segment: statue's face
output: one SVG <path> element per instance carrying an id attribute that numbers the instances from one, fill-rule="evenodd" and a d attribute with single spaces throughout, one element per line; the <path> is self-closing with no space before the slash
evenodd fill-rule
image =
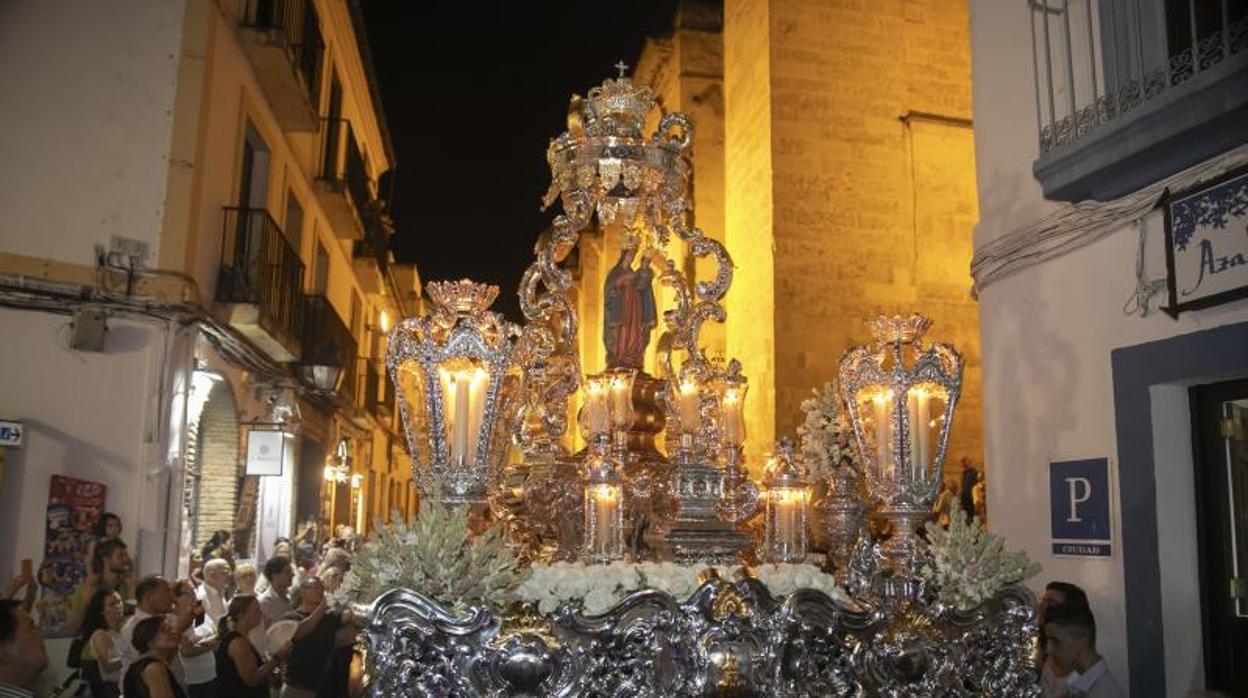
<path id="1" fill-rule="evenodd" d="M 631 266 L 637 254 L 637 248 L 633 247 L 627 247 L 622 250 L 621 256 L 621 260 L 625 262 L 626 264 Z"/>

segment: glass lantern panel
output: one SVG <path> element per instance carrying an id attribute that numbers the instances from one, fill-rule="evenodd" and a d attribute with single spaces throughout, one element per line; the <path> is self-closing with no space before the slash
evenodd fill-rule
<path id="1" fill-rule="evenodd" d="M 401 412 L 404 430 L 407 436 L 409 448 L 416 466 L 427 466 L 437 461 L 438 457 L 433 450 L 428 390 L 425 374 L 417 361 L 408 361 L 399 365 L 395 371 L 396 393 L 402 403 Z"/>
<path id="2" fill-rule="evenodd" d="M 909 449 L 913 479 L 918 480 L 933 477 L 937 466 L 936 458 L 938 454 L 941 436 L 945 428 L 945 416 L 948 394 L 946 389 L 934 383 L 919 383 L 910 387 L 907 396 L 907 411 L 909 427 Z"/>
<path id="3" fill-rule="evenodd" d="M 877 477 L 891 480 L 896 475 L 892 442 L 894 400 L 892 391 L 885 388 L 868 388 L 859 391 L 855 397 L 862 430 L 862 443 L 864 454 L 870 467 Z"/>
<path id="4" fill-rule="evenodd" d="M 478 441 L 485 412 L 485 405 L 489 384 L 488 365 L 478 360 L 465 357 L 453 357 L 439 365 L 437 371 L 443 406 L 444 436 L 446 440 L 448 461 L 452 468 L 469 467 L 477 462 Z"/>

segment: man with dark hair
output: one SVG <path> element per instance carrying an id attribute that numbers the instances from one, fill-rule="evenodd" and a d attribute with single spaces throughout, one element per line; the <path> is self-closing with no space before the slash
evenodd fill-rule
<path id="1" fill-rule="evenodd" d="M 293 568 L 289 558 L 281 556 L 276 556 L 268 559 L 265 564 L 263 574 L 269 584 L 268 588 L 260 595 L 259 600 L 263 617 L 263 628 L 267 629 L 272 623 L 283 618 L 292 608 L 289 598 L 289 593 L 293 578 Z"/>
<path id="2" fill-rule="evenodd" d="M 1041 599 L 1040 610 L 1040 619 L 1042 624 L 1044 612 L 1049 608 L 1061 605 L 1070 605 L 1089 609 L 1088 599 L 1085 591 L 1077 585 L 1067 582 L 1053 580 L 1049 582 Z"/>
<path id="3" fill-rule="evenodd" d="M 121 675 L 124 676 L 130 664 L 137 660 L 141 653 L 137 651 L 133 643 L 134 628 L 140 621 L 154 616 L 171 614 L 175 609 L 175 601 L 172 586 L 165 578 L 152 574 L 140 580 L 135 587 L 136 611 L 124 624 L 120 632 L 121 639 L 120 655 L 122 662 Z M 189 626 L 192 619 L 188 613 L 175 619 L 176 637 L 181 637 Z M 171 669 L 181 682 L 185 674 L 179 658 L 173 662 Z"/>
<path id="4" fill-rule="evenodd" d="M 1084 696 L 1091 698 L 1120 698 L 1125 695 L 1119 685 L 1110 672 L 1107 664 L 1096 650 L 1096 626 L 1094 617 L 1089 607 L 1068 603 L 1050 608 L 1045 621 L 1044 632 L 1047 653 L 1060 664 L 1073 669 L 1065 682 L 1065 694 Z"/>
<path id="5" fill-rule="evenodd" d="M 1063 605 L 1085 608 L 1089 607 L 1087 596 L 1083 589 L 1072 583 L 1054 580 L 1048 583 L 1037 607 L 1037 619 L 1042 635 L 1046 616 L 1051 610 Z M 1043 697 L 1054 698 L 1064 695 L 1066 688 L 1066 677 L 1072 673 L 1072 667 L 1062 664 L 1051 655 L 1045 655 L 1040 681 Z"/>
<path id="6" fill-rule="evenodd" d="M 49 663 L 41 631 L 18 600 L 0 600 L 0 698 L 28 698 L 34 695 L 33 690 L 40 675 Z"/>

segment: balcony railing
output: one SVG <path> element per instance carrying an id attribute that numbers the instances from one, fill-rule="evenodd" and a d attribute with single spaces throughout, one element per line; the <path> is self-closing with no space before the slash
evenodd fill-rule
<path id="1" fill-rule="evenodd" d="M 339 237 L 361 238 L 369 204 L 373 198 L 372 187 L 356 137 L 349 121 L 341 118 L 322 118 L 319 180 L 325 184 L 332 193 L 345 200 L 350 220 L 342 219 L 341 225 L 351 224 L 352 230 L 349 235 L 337 230 Z M 330 220 L 337 227 L 340 222 Z M 340 204 L 333 208 L 341 208 Z"/>
<path id="2" fill-rule="evenodd" d="M 319 105 L 321 73 L 325 48 L 314 4 L 311 0 L 250 0 L 246 7 L 243 26 L 268 31 L 275 41 L 283 45 L 287 52 L 290 63 L 302 80 L 312 106 Z"/>
<path id="3" fill-rule="evenodd" d="M 1205 131 L 1199 141 L 1224 150 L 1231 144 L 1225 136 L 1210 137 L 1209 127 L 1244 130 L 1235 110 L 1242 110 L 1244 74 L 1248 64 L 1248 10 L 1233 0 L 1028 0 L 1040 158 L 1035 170 L 1052 199 L 1107 198 L 1125 193 L 1212 155 L 1181 139 L 1185 132 Z M 1092 155 L 1071 160 L 1071 156 L 1086 147 Z M 1241 93 L 1238 101 L 1225 99 L 1230 91 Z"/>
<path id="4" fill-rule="evenodd" d="M 223 242 L 216 296 L 216 301 L 255 307 L 259 326 L 289 350 L 292 359 L 298 356 L 302 335 L 303 306 L 301 289 L 303 281 L 304 265 L 280 228 L 266 210 L 225 206 L 223 210 Z"/>
<path id="5" fill-rule="evenodd" d="M 319 124 L 317 116 L 325 48 L 314 3 L 310 0 L 246 0 L 240 24 L 245 52 L 253 63 L 257 77 L 267 96 L 274 115 L 283 129 L 293 131 L 315 131 Z"/>
<path id="6" fill-rule="evenodd" d="M 321 390 L 336 390 L 345 382 L 349 382 L 346 375 L 354 371 L 357 353 L 357 344 L 350 331 L 326 297 L 318 295 L 304 297 L 304 323 L 302 367 L 305 380 Z M 332 373 L 334 380 L 327 379 Z"/>

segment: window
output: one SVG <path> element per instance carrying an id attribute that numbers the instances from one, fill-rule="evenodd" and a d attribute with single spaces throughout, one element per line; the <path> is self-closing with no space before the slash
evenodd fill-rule
<path id="1" fill-rule="evenodd" d="M 294 248 L 302 254 L 303 224 L 304 213 L 303 209 L 293 191 L 287 190 L 286 214 L 284 220 L 284 232 Z"/>
<path id="2" fill-rule="evenodd" d="M 329 257 L 326 247 L 317 239 L 316 246 L 316 250 L 314 262 L 314 281 L 313 294 L 323 296 L 327 294 L 328 279 L 329 273 Z"/>

